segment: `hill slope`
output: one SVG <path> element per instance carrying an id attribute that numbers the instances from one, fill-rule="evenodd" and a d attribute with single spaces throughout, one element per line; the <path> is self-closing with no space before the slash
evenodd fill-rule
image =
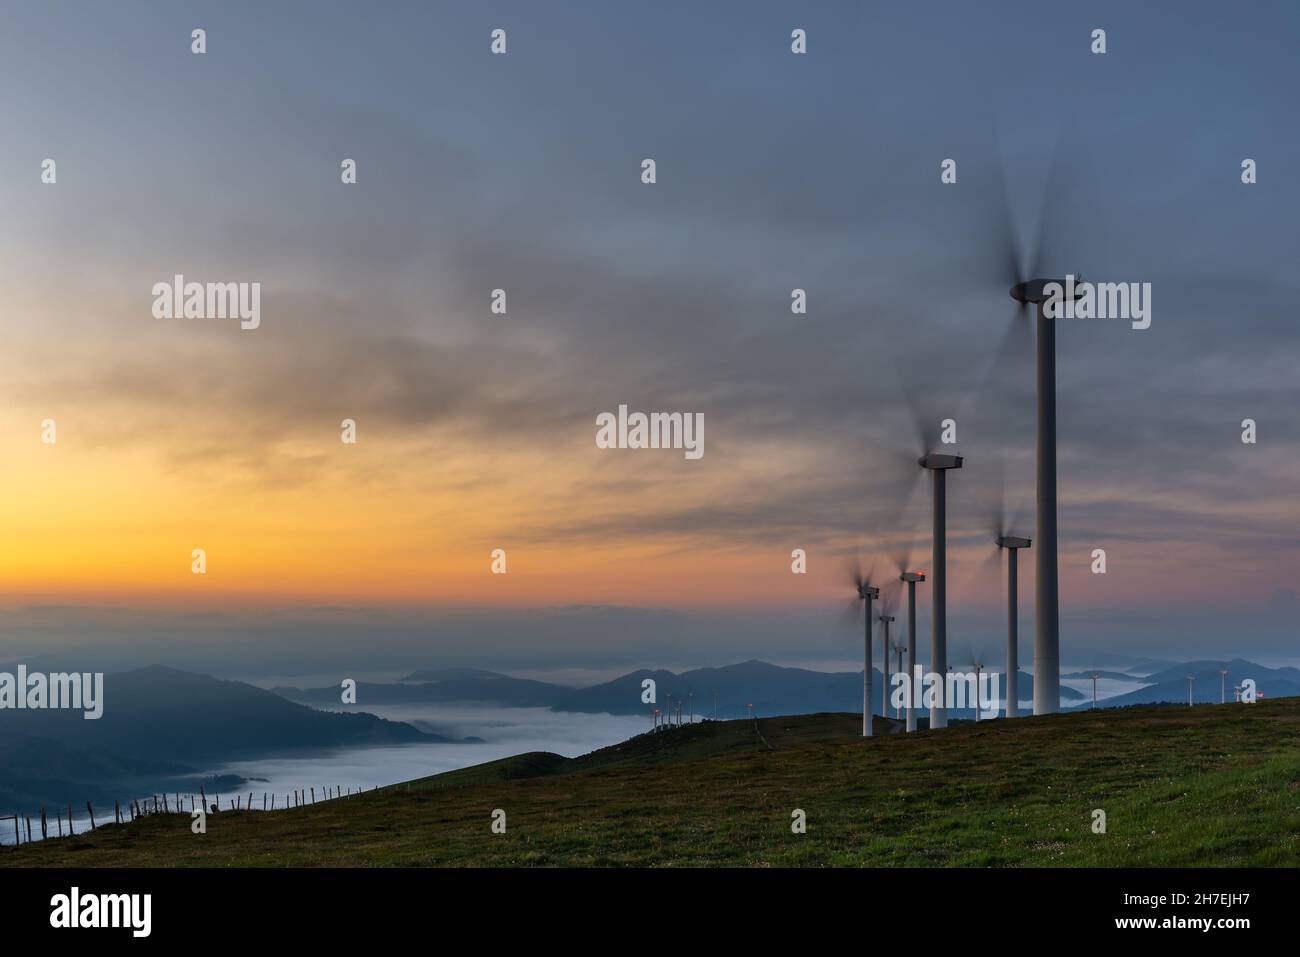
<path id="1" fill-rule="evenodd" d="M 1295 866 L 1300 860 L 1300 699 L 1241 706 L 1133 708 L 957 725 L 943 731 L 860 739 L 857 716 L 832 714 L 703 724 L 639 738 L 572 760 L 545 754 L 524 755 L 363 795 L 284 812 L 226 812 L 210 817 L 206 836 L 191 835 L 188 817 L 160 816 L 78 837 L 0 850 L 0 865 L 320 865 L 946 865 L 969 866 L 1044 865 L 1132 866 L 1237 865 Z M 1096 808 L 1107 811 L 1107 834 L 1093 834 L 1089 826 Z M 491 811 L 507 811 L 507 834 L 490 833 Z M 791 812 L 807 811 L 807 834 L 791 834 Z"/>

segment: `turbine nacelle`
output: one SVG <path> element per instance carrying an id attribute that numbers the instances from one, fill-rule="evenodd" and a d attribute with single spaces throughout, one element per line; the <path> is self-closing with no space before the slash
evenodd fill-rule
<path id="1" fill-rule="evenodd" d="M 879 621 L 886 622 L 895 622 L 895 616 L 885 615 L 879 616 Z"/>
<path id="2" fill-rule="evenodd" d="M 861 584 L 857 587 L 859 597 L 864 600 L 869 599 L 875 600 L 879 598 L 879 589 L 878 587 Z"/>
<path id="3" fill-rule="evenodd" d="M 1000 548 L 1016 549 L 1023 548 L 1027 548 L 1031 546 L 1031 541 L 1028 537 L 1000 536 L 996 540 L 996 545 Z"/>
<path id="4" fill-rule="evenodd" d="M 900 581 L 907 583 L 913 583 L 922 582 L 926 581 L 924 572 L 903 572 L 900 576 Z"/>
<path id="5" fill-rule="evenodd" d="M 918 464 L 923 468 L 936 471 L 962 468 L 963 456 L 930 452 L 918 459 Z"/>
<path id="6" fill-rule="evenodd" d="M 1034 279 L 1017 283 L 1010 288 L 1010 297 L 1023 304 L 1042 304 L 1054 299 L 1061 301 L 1069 301 L 1079 297 L 1076 286 L 1083 280 L 1076 275 L 1072 284 L 1063 279 Z M 1048 289 L 1052 284 L 1060 289 L 1055 296 L 1049 294 Z"/>

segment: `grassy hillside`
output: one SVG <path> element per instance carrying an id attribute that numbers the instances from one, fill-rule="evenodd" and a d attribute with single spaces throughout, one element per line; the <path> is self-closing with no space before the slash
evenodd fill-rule
<path id="1" fill-rule="evenodd" d="M 226 812 L 209 817 L 207 835 L 191 835 L 188 817 L 158 817 L 69 839 L 0 850 L 0 864 L 32 866 L 425 865 L 949 865 L 966 866 L 1051 865 L 1121 866 L 1242 865 L 1294 866 L 1300 862 L 1300 698 L 1244 706 L 1150 707 L 958 725 L 942 731 L 861 739 L 859 716 L 835 714 L 699 725 L 643 737 L 575 759 L 537 752 L 412 782 L 376 793 L 290 811 Z M 1095 807 L 1107 811 L 1107 834 L 1094 834 L 1089 827 Z M 507 834 L 490 833 L 492 809 L 507 811 Z M 807 811 L 807 834 L 791 834 L 791 810 Z"/>

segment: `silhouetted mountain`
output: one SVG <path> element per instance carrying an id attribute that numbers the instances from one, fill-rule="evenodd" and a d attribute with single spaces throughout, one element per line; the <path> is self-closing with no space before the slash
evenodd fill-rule
<path id="1" fill-rule="evenodd" d="M 1112 655 L 1104 658 L 1098 658 L 1097 665 L 1101 667 L 1111 667 L 1138 676 L 1147 676 L 1157 671 L 1175 666 L 1177 662 L 1165 659 L 1143 658 L 1133 658 Z"/>
<path id="2" fill-rule="evenodd" d="M 126 785 L 196 771 L 196 766 L 301 749 L 449 740 L 406 725 L 362 713 L 329 713 L 296 704 L 276 694 L 246 684 L 155 666 L 104 677 L 102 718 L 87 721 L 80 710 L 8 710 L 3 713 L 4 745 L 0 761 L 5 770 L 0 800 L 83 801 L 94 793 L 125 795 Z"/>
<path id="3" fill-rule="evenodd" d="M 421 704 L 463 702 L 494 703 L 509 707 L 549 707 L 557 697 L 572 690 L 543 682 L 505 677 L 486 678 L 459 678 L 435 682 L 412 683 L 408 682 L 388 683 L 359 682 L 357 686 L 357 707 L 396 704 Z M 337 686 L 310 689 L 276 688 L 275 692 L 291 700 L 339 708 L 340 690 Z"/>
<path id="4" fill-rule="evenodd" d="M 495 672 L 472 668 L 447 668 L 445 669 L 424 669 L 414 671 L 398 680 L 402 682 L 436 682 L 465 679 L 496 679 L 509 677 Z"/>
<path id="5" fill-rule="evenodd" d="M 1099 707 L 1112 707 L 1163 702 L 1187 703 L 1189 694 L 1187 676 L 1193 675 L 1192 699 L 1197 703 L 1233 702 L 1233 688 L 1244 678 L 1253 678 L 1259 691 L 1267 697 L 1300 696 L 1300 672 L 1290 667 L 1273 669 L 1239 658 L 1226 663 L 1208 660 L 1192 661 L 1156 672 L 1144 679 L 1152 683 L 1145 687 L 1100 701 Z M 1220 670 L 1223 666 L 1229 670 L 1225 680 L 1221 680 Z"/>
<path id="6" fill-rule="evenodd" d="M 1096 674 L 1098 678 L 1103 679 L 1141 683 L 1148 681 L 1149 679 L 1132 674 L 1122 672 L 1098 670 Z M 1092 679 L 1094 672 L 1088 671 L 1079 671 L 1061 675 L 1061 679 Z"/>
<path id="7" fill-rule="evenodd" d="M 458 678 L 428 683 L 366 684 L 358 685 L 358 706 L 393 704 L 473 702 L 514 707 L 547 707 L 553 710 L 579 713 L 646 714 L 651 705 L 642 702 L 642 682 L 649 678 L 656 683 L 656 707 L 667 710 L 671 701 L 684 701 L 684 715 L 693 705 L 695 716 L 713 717 L 716 694 L 718 718 L 745 716 L 750 703 L 759 715 L 797 714 L 862 710 L 862 672 L 824 672 L 778 666 L 755 659 L 727 666 L 697 669 L 678 674 L 665 670 L 639 670 L 590 687 L 575 689 L 538 681 L 497 676 L 489 678 Z M 338 702 L 338 688 L 286 689 L 279 691 L 293 700 L 320 703 Z M 1021 673 L 1019 691 L 1022 701 L 1032 701 L 1033 676 Z M 1081 700 L 1081 693 L 1062 686 L 1062 699 Z M 873 670 L 874 694 L 880 694 L 881 671 Z"/>
<path id="8" fill-rule="evenodd" d="M 86 800 L 101 804 L 124 797 L 136 783 L 141 791 L 154 789 L 159 782 L 179 779 L 194 773 L 193 767 L 171 762 L 130 758 L 93 748 L 77 748 L 49 738 L 6 736 L 0 739 L 0 767 L 5 768 L 0 784 L 0 809 L 6 811 L 33 812 L 43 805 L 75 803 L 81 811 Z"/>

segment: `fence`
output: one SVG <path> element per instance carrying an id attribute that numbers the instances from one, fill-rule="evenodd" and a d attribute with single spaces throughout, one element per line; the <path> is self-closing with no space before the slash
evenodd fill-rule
<path id="1" fill-rule="evenodd" d="M 176 792 L 151 795 L 147 798 L 130 800 L 126 805 L 114 800 L 111 823 L 118 825 L 157 814 L 190 814 L 202 807 L 209 813 L 222 813 L 226 811 L 256 811 L 291 810 L 317 803 L 359 796 L 366 791 L 362 788 L 327 787 L 320 788 L 321 800 L 317 801 L 317 789 L 311 786 L 283 794 L 283 803 L 277 808 L 278 793 L 263 792 L 260 809 L 256 806 L 255 791 L 228 798 L 224 810 L 219 793 L 210 799 L 201 786 L 198 796 Z M 92 802 L 86 801 L 86 816 L 74 819 L 72 803 L 66 806 L 66 825 L 63 805 L 54 809 L 53 821 L 43 805 L 36 815 L 14 813 L 0 815 L 0 846 L 9 845 L 7 822 L 12 821 L 14 845 L 86 833 L 109 824 L 107 811 L 103 811 L 98 825 Z M 378 791 L 380 786 L 373 786 L 370 791 Z M 79 823 L 81 831 L 75 830 Z"/>

